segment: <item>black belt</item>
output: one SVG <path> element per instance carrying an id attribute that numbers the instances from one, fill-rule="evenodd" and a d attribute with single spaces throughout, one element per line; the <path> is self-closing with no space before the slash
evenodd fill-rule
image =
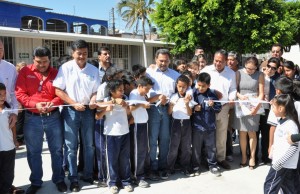
<path id="1" fill-rule="evenodd" d="M 57 112 L 59 112 L 59 109 L 57 108 L 51 111 L 52 112 L 44 113 L 35 113 L 28 110 L 26 110 L 27 113 L 32 115 L 44 117 L 50 116 L 56 113 Z"/>

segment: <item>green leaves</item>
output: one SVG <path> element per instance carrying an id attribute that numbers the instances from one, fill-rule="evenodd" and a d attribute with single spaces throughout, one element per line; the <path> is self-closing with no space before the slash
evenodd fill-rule
<path id="1" fill-rule="evenodd" d="M 235 50 L 241 53 L 250 53 L 254 52 L 259 53 L 268 51 L 270 47 L 273 43 L 279 42 L 286 46 L 300 41 L 300 32 L 299 28 L 300 24 L 300 4 L 299 0 L 295 1 L 273 0 L 162 0 L 157 5 L 156 10 L 150 17 L 160 30 L 162 35 L 165 36 L 167 41 L 175 43 L 174 53 L 180 53 L 186 51 L 194 50 L 195 45 L 200 45 L 204 47 L 207 52 L 213 52 L 218 49 L 223 48 L 229 50 Z"/>

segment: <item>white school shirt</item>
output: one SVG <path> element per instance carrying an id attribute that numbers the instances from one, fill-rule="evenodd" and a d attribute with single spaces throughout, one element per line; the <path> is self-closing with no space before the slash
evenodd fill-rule
<path id="1" fill-rule="evenodd" d="M 86 62 L 86 66 L 82 69 L 78 66 L 74 59 L 65 63 L 61 66 L 55 79 L 53 82 L 53 86 L 65 91 L 73 101 L 87 105 L 90 103 L 90 99 L 93 93 L 96 93 L 100 83 L 99 73 L 97 68 L 90 64 Z"/>
<path id="2" fill-rule="evenodd" d="M 108 97 L 108 91 L 106 90 L 107 82 L 105 82 L 103 83 L 99 86 L 97 90 L 96 101 L 104 101 L 104 99 Z"/>
<path id="3" fill-rule="evenodd" d="M 13 139 L 13 135 L 12 131 L 9 127 L 9 116 L 10 112 L 5 110 L 10 110 L 6 108 L 5 107 L 4 111 L 0 112 L 0 151 L 9 151 L 14 149 L 15 147 Z"/>
<path id="4" fill-rule="evenodd" d="M 288 134 L 298 134 L 298 128 L 295 122 L 291 120 L 288 120 L 281 124 L 279 122 L 274 133 L 273 153 L 272 163 L 275 164 L 278 160 L 284 156 L 291 145 L 288 143 L 287 138 Z M 297 167 L 298 160 L 299 154 L 299 146 L 298 149 L 294 155 L 287 161 L 283 164 L 284 169 L 285 168 L 292 169 L 296 169 Z"/>
<path id="5" fill-rule="evenodd" d="M 228 67 L 226 65 L 223 71 L 219 73 L 216 69 L 214 64 L 207 66 L 203 69 L 202 68 L 201 73 L 204 72 L 210 74 L 211 78 L 211 83 L 210 88 L 216 90 L 217 90 L 222 93 L 222 98 L 219 100 L 224 100 L 224 101 L 237 99 L 236 98 L 236 92 L 237 94 L 236 85 L 236 75 L 234 71 Z M 220 104 L 225 104 L 224 102 Z"/>
<path id="6" fill-rule="evenodd" d="M 175 119 L 190 119 L 190 116 L 188 115 L 186 106 L 184 100 L 184 98 L 180 98 L 178 93 L 176 93 L 172 95 L 170 99 L 170 102 L 174 104 L 173 110 L 172 113 L 172 117 Z M 193 105 L 190 103 L 192 102 L 189 102 L 189 105 L 192 109 Z"/>
<path id="7" fill-rule="evenodd" d="M 12 109 L 18 109 L 18 102 L 16 98 L 15 91 L 15 86 L 17 77 L 17 73 L 16 69 L 14 65 L 4 60 L 1 60 L 0 58 L 0 82 L 4 84 L 6 87 L 6 100 L 10 105 Z M 18 114 L 18 110 L 15 110 L 11 112 L 17 115 Z"/>
<path id="8" fill-rule="evenodd" d="M 134 118 L 134 123 L 147 123 L 148 119 L 148 114 L 146 109 L 142 107 L 139 107 L 133 111 L 131 111 L 131 113 Z M 138 89 L 133 89 L 135 90 L 132 90 L 129 96 L 129 100 L 135 100 L 146 101 L 145 96 L 141 96 L 139 92 L 138 93 Z"/>
<path id="9" fill-rule="evenodd" d="M 125 108 L 120 105 L 117 105 L 117 104 L 113 106 L 113 110 L 105 113 L 104 132 L 103 131 L 104 135 L 117 136 L 124 135 L 128 133 L 129 133 L 129 129 L 127 113 Z M 108 101 L 108 98 L 106 98 L 105 101 Z"/>
<path id="10" fill-rule="evenodd" d="M 175 84 L 177 79 L 180 75 L 179 73 L 174 70 L 167 68 L 167 70 L 163 72 L 157 67 L 151 68 L 153 67 L 148 67 L 146 71 L 147 76 L 154 82 L 154 84 L 151 91 L 155 91 L 153 92 L 149 92 L 148 96 L 152 97 L 157 94 L 162 94 L 166 96 L 166 97 L 170 97 L 174 92 L 175 94 Z"/>

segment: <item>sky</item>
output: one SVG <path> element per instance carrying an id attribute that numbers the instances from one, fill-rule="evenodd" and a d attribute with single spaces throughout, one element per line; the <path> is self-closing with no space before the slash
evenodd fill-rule
<path id="1" fill-rule="evenodd" d="M 64 14 L 73 15 L 90 18 L 96 19 L 107 20 L 109 23 L 109 16 L 111 9 L 116 7 L 117 3 L 121 0 L 6 0 L 8 1 L 25 4 L 53 9 L 52 12 L 60 13 Z M 133 32 L 129 29 L 125 29 L 126 24 L 116 12 L 115 15 L 115 25 L 117 29 L 128 32 Z"/>

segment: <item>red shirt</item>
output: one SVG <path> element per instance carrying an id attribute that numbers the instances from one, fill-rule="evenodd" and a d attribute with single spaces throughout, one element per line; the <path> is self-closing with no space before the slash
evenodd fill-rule
<path id="1" fill-rule="evenodd" d="M 55 95 L 55 88 L 52 84 L 58 72 L 55 68 L 49 67 L 49 73 L 46 79 L 42 83 L 41 88 L 40 85 L 41 81 L 43 77 L 35 67 L 33 64 L 31 64 L 22 68 L 17 78 L 16 86 L 15 90 L 17 99 L 25 108 L 36 108 L 36 103 L 41 102 L 52 102 L 55 106 L 60 105 L 63 103 L 61 99 Z M 38 109 L 30 109 L 31 112 L 39 113 Z M 39 87 L 40 87 L 40 91 L 39 92 Z"/>

